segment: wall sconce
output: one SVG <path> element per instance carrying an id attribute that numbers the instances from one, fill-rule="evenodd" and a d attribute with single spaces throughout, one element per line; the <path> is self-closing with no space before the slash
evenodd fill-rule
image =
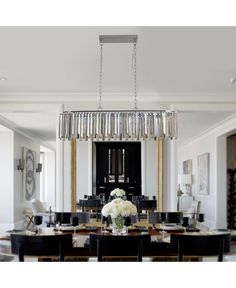
<path id="1" fill-rule="evenodd" d="M 21 170 L 22 173 L 24 169 L 24 159 L 19 159 L 18 161 L 17 170 Z"/>
<path id="2" fill-rule="evenodd" d="M 38 163 L 36 169 L 36 173 L 41 173 L 42 171 L 42 164 L 40 163 Z"/>
<path id="3" fill-rule="evenodd" d="M 192 175 L 190 174 L 179 174 L 178 177 L 178 184 L 181 185 L 182 185 L 182 191 L 184 195 L 188 195 L 190 194 L 190 190 L 192 182 Z"/>

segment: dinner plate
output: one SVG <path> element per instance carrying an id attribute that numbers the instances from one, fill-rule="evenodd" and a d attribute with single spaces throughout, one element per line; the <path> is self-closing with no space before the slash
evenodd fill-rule
<path id="1" fill-rule="evenodd" d="M 97 231 L 97 227 L 95 226 L 86 226 L 85 229 L 87 231 Z"/>
<path id="2" fill-rule="evenodd" d="M 133 231 L 137 230 L 137 227 L 131 226 L 129 226 L 128 229 L 128 231 Z M 111 227 L 106 227 L 106 230 L 111 231 L 112 231 L 113 228 Z"/>
<path id="3" fill-rule="evenodd" d="M 27 230 L 14 229 L 12 230 L 5 231 L 8 233 L 21 233 L 26 231 Z"/>
<path id="4" fill-rule="evenodd" d="M 76 226 L 78 227 L 70 226 L 63 226 L 59 228 L 59 230 L 64 231 L 72 231 L 76 230 L 76 231 L 85 229 L 85 227 L 83 226 Z"/>
<path id="5" fill-rule="evenodd" d="M 162 225 L 157 229 L 161 230 L 170 231 L 183 230 L 185 229 L 181 226 L 176 226 L 178 225 L 172 226 Z"/>
<path id="6" fill-rule="evenodd" d="M 133 231 L 137 230 L 137 227 L 131 226 L 129 226 L 128 229 L 128 231 Z"/>
<path id="7" fill-rule="evenodd" d="M 148 231 L 148 228 L 144 226 L 138 226 L 135 228 L 139 231 L 145 232 Z"/>

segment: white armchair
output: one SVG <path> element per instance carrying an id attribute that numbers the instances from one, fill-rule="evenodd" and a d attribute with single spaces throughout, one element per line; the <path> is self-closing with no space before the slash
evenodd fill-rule
<path id="1" fill-rule="evenodd" d="M 42 216 L 44 219 L 46 216 L 47 220 L 45 222 L 50 225 L 51 224 L 53 223 L 53 219 L 54 213 L 52 213 L 51 208 L 48 212 L 41 201 L 37 199 L 33 199 L 31 202 L 33 214 L 35 216 Z"/>

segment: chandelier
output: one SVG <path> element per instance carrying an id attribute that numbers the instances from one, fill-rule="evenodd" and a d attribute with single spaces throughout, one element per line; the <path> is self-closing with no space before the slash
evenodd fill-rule
<path id="1" fill-rule="evenodd" d="M 138 110 L 137 103 L 137 96 L 136 73 L 137 68 L 136 61 L 136 55 L 137 35 L 103 35 L 99 37 L 100 49 L 100 66 L 99 89 L 99 105 L 97 111 L 65 111 L 60 114 L 59 123 L 59 138 L 63 140 L 69 140 L 73 139 L 84 140 L 104 140 L 109 141 L 146 140 L 144 139 L 156 140 L 160 138 L 165 138 L 172 139 L 177 138 L 177 115 L 176 111 L 164 110 Z M 103 43 L 133 43 L 133 67 L 134 89 L 134 110 L 103 110 L 101 105 L 102 91 L 103 61 Z"/>

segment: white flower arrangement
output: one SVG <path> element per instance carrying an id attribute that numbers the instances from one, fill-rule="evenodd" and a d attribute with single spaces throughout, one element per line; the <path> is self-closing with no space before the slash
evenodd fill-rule
<path id="1" fill-rule="evenodd" d="M 116 218 L 119 216 L 126 217 L 137 214 L 137 209 L 135 205 L 131 202 L 127 200 L 124 200 L 120 198 L 117 198 L 115 199 L 103 206 L 102 211 L 101 210 L 102 215 L 106 217 L 111 216 L 111 218 Z"/>
<path id="2" fill-rule="evenodd" d="M 125 192 L 123 189 L 115 188 L 117 189 L 112 190 L 110 194 L 112 196 L 118 198 L 123 198 L 121 197 L 125 196 L 126 193 Z"/>

